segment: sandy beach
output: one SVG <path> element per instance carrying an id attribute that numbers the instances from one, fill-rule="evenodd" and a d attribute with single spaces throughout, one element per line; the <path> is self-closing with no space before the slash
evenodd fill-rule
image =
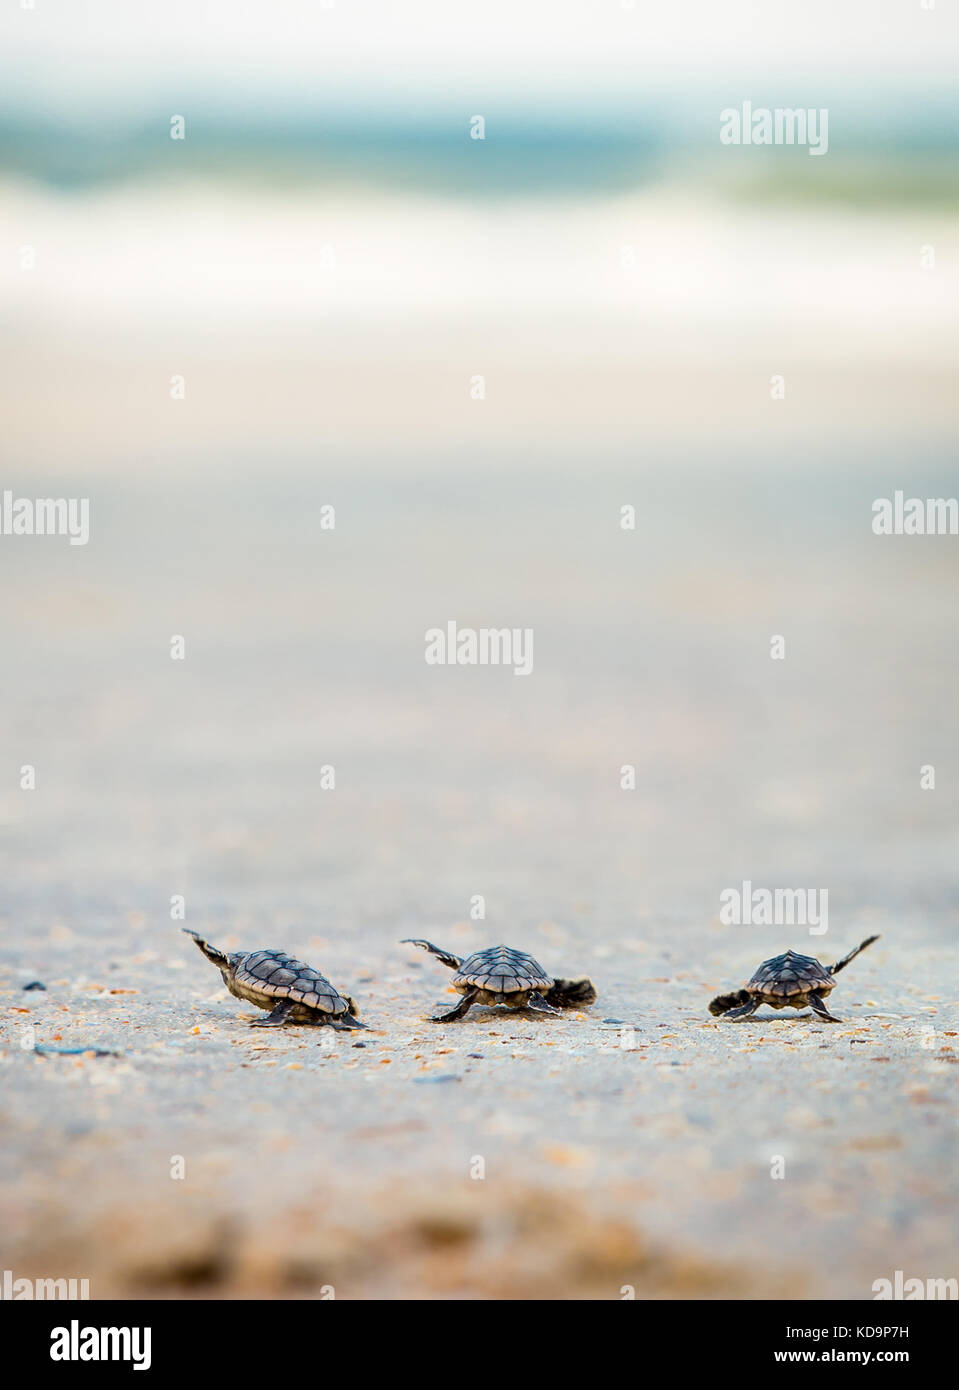
<path id="1" fill-rule="evenodd" d="M 738 473 L 710 474 L 691 445 L 686 461 L 654 476 L 569 454 L 545 487 L 537 470 L 466 469 L 412 478 L 330 468 L 170 492 L 141 477 L 94 488 L 93 537 L 85 550 L 45 539 L 2 553 L 7 615 L 2 966 L 0 1265 L 24 1276 L 89 1277 L 94 1296 L 436 1298 L 802 1297 L 865 1298 L 894 1271 L 949 1278 L 954 1264 L 957 995 L 955 891 L 954 565 L 949 538 L 874 538 L 868 518 L 877 478 L 904 475 L 891 452 L 864 477 L 753 459 Z M 357 1036 L 301 1027 L 261 1032 L 180 929 L 185 924 L 225 949 L 284 947 L 318 966 L 355 998 L 371 1029 Z M 459 954 L 501 940 L 532 952 L 552 972 L 592 975 L 600 1000 L 583 1012 L 552 1019 L 475 1009 L 461 1025 L 433 1026 L 427 1016 L 450 999 L 448 971 L 398 939 L 424 935 Z M 710 1018 L 706 1003 L 787 945 L 829 961 L 875 931 L 882 939 L 847 969 L 830 1001 L 842 1024 L 765 1010 L 739 1026 Z M 534 628 L 534 671 L 427 666 L 424 632 L 448 619 Z M 720 922 L 720 893 L 743 882 L 828 889 L 829 931 Z M 619 505 L 644 498 L 639 534 L 619 531 Z M 318 534 L 310 511 L 333 498 L 338 529 Z M 38 1055 L 34 1046 L 97 1048 L 117 1056 Z M 9 769 L 36 766 L 36 791 L 21 791 Z M 787 633 L 786 661 L 769 659 L 774 632 Z M 170 636 L 186 634 L 186 660 L 170 661 Z M 936 764 L 936 790 L 920 789 L 921 765 Z M 635 791 L 621 789 L 623 765 L 637 768 Z M 469 920 L 475 894 L 485 897 L 485 921 Z M 943 473 L 911 478 L 942 492 Z"/>

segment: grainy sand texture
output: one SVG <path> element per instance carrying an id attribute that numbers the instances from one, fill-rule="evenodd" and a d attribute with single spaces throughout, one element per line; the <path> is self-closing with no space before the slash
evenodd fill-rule
<path id="1" fill-rule="evenodd" d="M 18 605 L 10 603 L 4 766 L 36 765 L 36 792 L 4 787 L 1 1265 L 27 1277 L 89 1277 L 94 1295 L 418 1297 L 664 1297 L 872 1296 L 872 1282 L 896 1271 L 948 1278 L 955 1265 L 957 969 L 952 857 L 955 798 L 953 575 L 945 541 L 850 539 L 867 487 L 850 482 L 843 519 L 804 474 L 745 472 L 733 507 L 729 477 L 677 471 L 666 484 L 572 468 L 559 483 L 481 473 L 400 484 L 329 474 L 289 492 L 234 489 L 225 512 L 126 484 L 121 502 L 103 487 L 98 550 L 44 550 Z M 250 1028 L 256 1010 L 232 997 L 180 926 L 187 925 L 227 950 L 282 946 L 318 966 L 356 999 L 369 1031 Z M 435 1026 L 427 1016 L 451 1002 L 449 971 L 399 938 L 424 935 L 458 954 L 501 940 L 532 952 L 550 972 L 593 976 L 600 1000 L 556 1019 L 475 1008 L 462 1024 Z M 710 1017 L 707 1002 L 788 946 L 830 962 L 873 931 L 882 937 L 841 975 L 830 1001 L 839 1025 L 766 1009 L 738 1026 Z M 426 666 L 423 633 L 448 617 L 529 624 L 536 632 L 534 672 Z M 720 894 L 743 883 L 828 890 L 828 931 L 720 922 Z M 302 522 L 309 489 L 340 502 L 337 531 L 322 539 Z M 647 496 L 641 536 L 617 531 L 618 502 Z M 33 1046 L 98 1048 L 116 1056 L 38 1055 Z M 680 547 L 692 506 L 713 519 Z M 787 633 L 787 660 L 768 657 L 773 632 Z M 920 790 L 919 766 L 938 766 L 937 790 Z M 173 633 L 186 633 L 186 660 L 169 660 Z M 621 788 L 623 765 L 637 768 L 635 791 Z"/>

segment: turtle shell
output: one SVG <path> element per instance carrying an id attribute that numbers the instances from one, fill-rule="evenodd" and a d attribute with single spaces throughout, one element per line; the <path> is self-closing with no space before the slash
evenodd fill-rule
<path id="1" fill-rule="evenodd" d="M 349 1005 L 325 976 L 314 968 L 280 950 L 261 950 L 243 956 L 236 964 L 235 981 L 266 1000 L 290 999 L 326 1013 L 338 1015 L 349 1011 Z"/>
<path id="2" fill-rule="evenodd" d="M 453 985 L 479 988 L 494 994 L 506 994 L 549 989 L 554 982 L 532 956 L 521 951 L 501 945 L 484 949 L 471 955 L 463 961 L 453 978 Z"/>
<path id="3" fill-rule="evenodd" d="M 785 954 L 763 961 L 745 987 L 749 993 L 785 998 L 824 988 L 831 988 L 834 984 L 833 977 L 818 960 L 788 950 Z"/>

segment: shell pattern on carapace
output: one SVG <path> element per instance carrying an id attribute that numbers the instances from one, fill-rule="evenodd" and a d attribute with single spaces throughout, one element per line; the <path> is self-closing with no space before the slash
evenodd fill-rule
<path id="1" fill-rule="evenodd" d="M 473 986 L 504 997 L 520 991 L 547 991 L 554 982 L 531 955 L 513 948 L 497 946 L 476 952 L 465 959 L 453 978 L 453 987 Z"/>

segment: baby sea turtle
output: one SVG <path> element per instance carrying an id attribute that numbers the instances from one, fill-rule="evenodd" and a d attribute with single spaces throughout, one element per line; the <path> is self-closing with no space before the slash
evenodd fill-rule
<path id="1" fill-rule="evenodd" d="M 451 983 L 464 997 L 451 1011 L 431 1019 L 439 1023 L 463 1018 L 474 1003 L 486 1005 L 504 1004 L 515 1009 L 526 1007 L 539 1012 L 555 1014 L 561 1009 L 590 1005 L 598 996 L 591 980 L 585 977 L 577 979 L 550 979 L 532 955 L 503 945 L 490 947 L 472 954 L 464 960 L 424 940 L 406 939 L 403 944 L 414 944 L 438 957 L 446 965 L 456 972 Z"/>
<path id="2" fill-rule="evenodd" d="M 836 975 L 863 950 L 880 937 L 872 935 L 832 966 L 825 966 L 816 959 L 789 950 L 784 954 L 763 962 L 743 988 L 732 993 L 718 996 L 709 1003 L 709 1010 L 714 1015 L 721 1015 L 728 1019 L 748 1018 L 763 1003 L 777 1009 L 792 1007 L 799 1009 L 810 1006 L 820 1018 L 830 1021 L 841 1021 L 828 1011 L 823 999 L 834 989 Z"/>
<path id="3" fill-rule="evenodd" d="M 204 955 L 219 968 L 224 982 L 232 994 L 270 1012 L 266 1019 L 255 1020 L 251 1026 L 277 1026 L 288 1022 L 330 1026 L 340 1031 L 368 1027 L 356 1018 L 356 1005 L 349 996 L 341 996 L 332 984 L 317 970 L 280 950 L 262 950 L 251 952 L 224 953 L 188 929 L 183 929 L 195 942 Z"/>

